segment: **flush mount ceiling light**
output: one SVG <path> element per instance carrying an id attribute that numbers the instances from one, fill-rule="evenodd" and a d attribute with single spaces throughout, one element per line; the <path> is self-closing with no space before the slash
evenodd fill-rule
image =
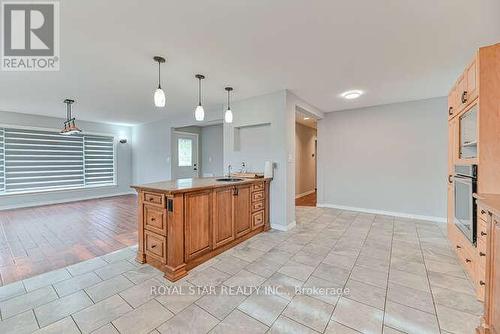
<path id="1" fill-rule="evenodd" d="M 197 74 L 196 73 L 195 78 L 197 78 L 199 82 L 199 87 L 198 93 L 199 101 L 198 105 L 195 110 L 195 120 L 198 121 L 203 121 L 205 116 L 204 109 L 202 105 L 201 92 L 201 82 L 204 78 L 205 80 L 205 76 L 201 74 Z"/>
<path id="2" fill-rule="evenodd" d="M 309 117 L 304 117 L 304 120 L 309 120 L 311 118 Z"/>
<path id="3" fill-rule="evenodd" d="M 65 135 L 70 135 L 82 132 L 82 130 L 78 128 L 75 124 L 75 119 L 72 115 L 72 105 L 75 101 L 71 99 L 66 99 L 63 101 L 66 105 L 66 109 L 67 115 L 66 120 L 64 123 L 64 127 L 61 131 L 60 134 Z"/>
<path id="4" fill-rule="evenodd" d="M 158 62 L 158 88 L 155 90 L 154 95 L 154 102 L 156 107 L 165 107 L 166 101 L 165 93 L 164 92 L 161 87 L 161 64 L 166 62 L 165 58 L 160 56 L 156 56 L 153 58 L 155 62 Z"/>
<path id="5" fill-rule="evenodd" d="M 225 89 L 227 92 L 227 111 L 226 109 L 224 118 L 226 123 L 232 123 L 233 121 L 233 114 L 230 105 L 230 94 L 233 89 L 232 87 L 225 87 Z"/>
<path id="6" fill-rule="evenodd" d="M 363 91 L 359 90 L 349 90 L 351 91 L 347 91 L 341 94 L 341 98 L 342 97 L 346 99 L 350 99 L 348 100 L 359 98 L 363 93 Z"/>

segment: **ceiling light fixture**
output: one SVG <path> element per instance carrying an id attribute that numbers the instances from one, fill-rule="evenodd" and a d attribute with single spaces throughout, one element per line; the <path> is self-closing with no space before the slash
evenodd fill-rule
<path id="1" fill-rule="evenodd" d="M 304 120 L 309 120 L 311 118 L 309 117 L 304 117 Z"/>
<path id="2" fill-rule="evenodd" d="M 66 105 L 66 113 L 67 111 L 66 119 L 63 130 L 61 130 L 60 134 L 65 135 L 70 135 L 82 132 L 82 130 L 78 128 L 75 124 L 75 119 L 72 115 L 72 105 L 75 101 L 71 99 L 66 99 L 63 101 Z"/>
<path id="3" fill-rule="evenodd" d="M 196 73 L 195 78 L 197 78 L 199 82 L 199 91 L 198 93 L 199 101 L 198 105 L 195 110 L 195 120 L 198 121 L 203 121 L 205 116 L 205 114 L 204 109 L 202 105 L 201 90 L 201 82 L 204 78 L 205 80 L 205 76 L 201 74 L 197 74 Z"/>
<path id="4" fill-rule="evenodd" d="M 233 121 L 233 114 L 230 105 L 230 94 L 233 89 L 232 87 L 225 87 L 225 89 L 227 92 L 227 111 L 226 109 L 224 118 L 226 123 L 232 123 Z"/>
<path id="5" fill-rule="evenodd" d="M 359 98 L 363 93 L 362 91 L 358 90 L 349 90 L 351 91 L 347 91 L 341 94 L 342 97 L 349 100 Z"/>
<path id="6" fill-rule="evenodd" d="M 166 62 L 165 58 L 160 56 L 156 56 L 152 59 L 154 59 L 154 61 L 158 62 L 158 88 L 155 90 L 154 95 L 154 102 L 156 107 L 165 107 L 166 101 L 165 93 L 164 92 L 161 87 L 161 64 Z"/>

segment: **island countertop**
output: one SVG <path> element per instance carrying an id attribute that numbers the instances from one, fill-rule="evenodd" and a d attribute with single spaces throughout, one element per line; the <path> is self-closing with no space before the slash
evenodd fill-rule
<path id="1" fill-rule="evenodd" d="M 500 217 L 500 194 L 474 194 L 474 196 L 481 204 L 481 205 L 494 214 Z"/>
<path id="2" fill-rule="evenodd" d="M 232 182 L 222 181 L 217 181 L 218 178 L 214 177 L 207 177 L 203 178 L 188 178 L 157 182 L 138 185 L 132 185 L 131 187 L 137 190 L 142 190 L 158 192 L 169 194 L 181 193 L 196 190 L 212 189 L 221 187 L 225 187 L 233 185 L 238 185 L 266 181 L 270 180 L 270 178 L 250 178 Z"/>

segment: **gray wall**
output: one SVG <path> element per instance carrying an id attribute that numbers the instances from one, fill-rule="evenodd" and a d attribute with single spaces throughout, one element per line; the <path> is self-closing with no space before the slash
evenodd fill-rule
<path id="1" fill-rule="evenodd" d="M 131 131 L 130 127 L 82 121 L 77 121 L 77 125 L 85 132 L 94 133 L 110 134 L 115 136 L 117 186 L 102 187 L 62 191 L 52 191 L 33 194 L 3 195 L 0 198 L 0 209 L 31 206 L 72 201 L 83 199 L 110 196 L 133 192 L 130 188 L 132 173 Z M 58 131 L 61 128 L 64 121 L 63 119 L 50 117 L 0 111 L 0 126 L 23 126 L 49 129 Z M 128 139 L 128 143 L 124 144 L 117 143 L 119 138 L 124 138 Z"/>
<path id="2" fill-rule="evenodd" d="M 201 155 L 202 159 L 201 166 L 201 175 L 208 173 L 212 174 L 215 176 L 221 176 L 224 174 L 223 159 L 223 124 L 218 124 L 201 128 L 201 142 L 202 148 Z"/>
<path id="3" fill-rule="evenodd" d="M 315 151 L 316 129 L 308 127 L 300 123 L 296 123 L 295 130 L 295 158 L 296 162 L 295 166 L 295 195 L 299 195 L 309 193 L 314 191 L 316 187 L 316 164 L 314 155 Z"/>
<path id="4" fill-rule="evenodd" d="M 232 103 L 232 108 L 234 119 L 232 124 L 224 123 L 224 166 L 231 164 L 234 170 L 239 170 L 243 160 L 247 163 L 248 171 L 263 172 L 265 161 L 273 161 L 276 165 L 274 176 L 270 189 L 270 198 L 271 204 L 270 217 L 271 227 L 286 231 L 288 227 L 286 195 L 287 183 L 287 169 L 286 130 L 285 122 L 286 102 L 286 91 L 280 91 L 275 93 L 268 94 Z M 237 142 L 239 136 L 241 147 L 235 149 L 235 133 Z M 261 141 L 266 138 L 265 142 Z"/>
<path id="5" fill-rule="evenodd" d="M 426 100 L 329 113 L 326 117 L 318 122 L 318 203 L 324 204 L 390 212 L 402 215 L 411 215 L 442 218 L 446 216 L 447 180 L 447 102 L 445 97 Z"/>

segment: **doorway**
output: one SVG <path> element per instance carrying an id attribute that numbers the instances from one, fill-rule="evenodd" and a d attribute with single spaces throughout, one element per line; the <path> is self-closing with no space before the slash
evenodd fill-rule
<path id="1" fill-rule="evenodd" d="M 174 131 L 172 134 L 172 144 L 173 148 L 172 161 L 172 178 L 174 179 L 199 177 L 199 167 L 198 156 L 199 136 L 197 133 L 193 133 Z"/>
<path id="2" fill-rule="evenodd" d="M 312 116 L 303 111 L 296 110 L 295 120 L 295 181 L 295 202 L 296 206 L 310 206 L 315 207 L 317 203 L 317 120 Z"/>

